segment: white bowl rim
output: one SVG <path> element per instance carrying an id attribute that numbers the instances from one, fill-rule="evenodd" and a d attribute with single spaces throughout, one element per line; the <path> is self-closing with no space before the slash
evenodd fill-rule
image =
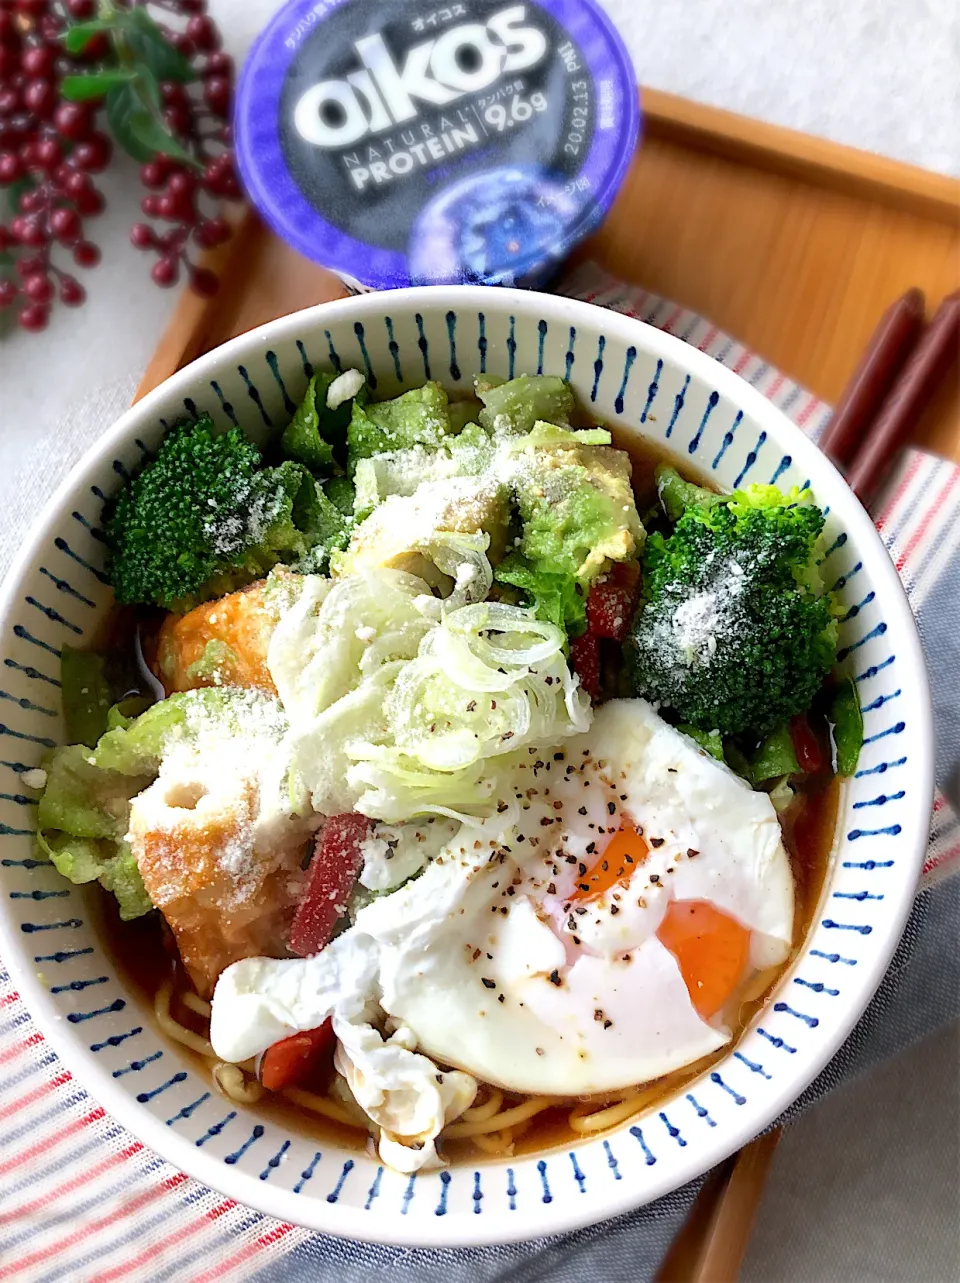
<path id="1" fill-rule="evenodd" d="M 918 672 L 919 704 L 910 711 L 916 730 L 916 747 L 911 753 L 911 772 L 921 796 L 933 797 L 934 779 L 932 707 L 925 664 L 915 621 L 902 583 L 872 521 L 832 463 L 802 431 L 758 391 L 730 369 L 676 337 L 625 314 L 565 296 L 496 287 L 457 285 L 410 287 L 388 292 L 394 308 L 491 306 L 491 293 L 520 312 L 545 305 L 558 319 L 589 327 L 602 314 L 604 328 L 630 342 L 641 331 L 646 352 L 678 363 L 734 401 L 786 444 L 795 461 L 802 461 L 820 499 L 826 485 L 835 512 L 840 505 L 844 528 L 855 537 L 859 553 L 870 557 L 870 573 L 882 591 L 885 607 L 903 630 L 906 664 Z M 297 1224 L 315 1232 L 359 1242 L 426 1248 L 494 1246 L 531 1239 L 521 1223 L 483 1217 L 471 1232 L 440 1224 L 432 1236 L 417 1222 L 408 1229 L 400 1218 L 375 1218 L 341 1203 L 328 1215 L 325 1202 L 291 1202 L 289 1193 L 228 1168 L 158 1121 L 113 1083 L 108 1072 L 86 1055 L 73 1059 L 78 1045 L 22 951 L 5 913 L 0 913 L 0 952 L 26 1006 L 60 1058 L 83 1087 L 123 1125 L 158 1154 L 205 1185 L 280 1221 Z M 0 593 L 0 629 L 11 615 L 20 581 L 47 539 L 52 518 L 77 489 L 85 472 L 100 459 L 113 457 L 117 445 L 168 396 L 189 390 L 223 361 L 237 360 L 325 318 L 383 310 L 383 293 L 373 292 L 325 302 L 269 321 L 200 356 L 135 403 L 84 453 L 46 503 L 6 574 Z M 649 1182 L 640 1201 L 627 1189 L 606 1191 L 604 1216 L 598 1219 L 595 1208 L 570 1212 L 558 1236 L 638 1209 L 679 1188 L 728 1157 L 772 1124 L 817 1076 L 847 1038 L 881 982 L 903 932 L 914 899 L 905 894 L 883 942 L 859 975 L 843 1018 L 815 1054 L 805 1057 L 802 1070 L 761 1109 L 748 1110 L 741 1124 L 727 1128 L 705 1165 L 706 1144 L 665 1168 L 665 1174 Z M 919 880 L 929 832 L 926 813 L 918 813 L 912 832 L 904 832 L 899 862 Z"/>

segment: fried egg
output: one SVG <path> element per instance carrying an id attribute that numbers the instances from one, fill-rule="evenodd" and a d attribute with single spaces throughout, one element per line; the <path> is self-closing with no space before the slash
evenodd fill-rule
<path id="1" fill-rule="evenodd" d="M 362 1104 L 379 1093 L 391 1099 L 391 1134 L 404 1136 L 398 1103 L 402 1089 L 414 1100 L 421 1068 L 432 1062 L 509 1090 L 570 1096 L 614 1090 L 660 1077 L 722 1048 L 733 1036 L 726 1012 L 752 973 L 785 962 L 793 942 L 794 894 L 789 862 L 773 804 L 637 699 L 612 701 L 598 709 L 590 730 L 550 752 L 519 754 L 502 769 L 498 814 L 476 825 L 465 824 L 417 877 L 359 912 L 355 924 L 312 960 L 238 962 L 223 973 L 213 1004 L 212 1040 L 219 1055 L 241 1061 L 296 1029 L 313 1028 L 332 1013 L 346 1073 Z M 376 1081 L 383 1041 L 358 1032 L 387 1019 L 391 1028 L 390 1083 Z M 432 1117 L 438 1128 L 451 1112 L 438 1095 Z"/>

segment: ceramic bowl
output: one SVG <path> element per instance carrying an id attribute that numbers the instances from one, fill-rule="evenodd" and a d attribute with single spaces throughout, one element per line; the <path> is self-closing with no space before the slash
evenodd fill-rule
<path id="1" fill-rule="evenodd" d="M 561 1232 L 635 1208 L 704 1172 L 758 1133 L 801 1093 L 846 1037 L 884 975 L 912 901 L 927 837 L 932 785 L 931 721 L 927 683 L 914 622 L 893 566 L 869 518 L 832 466 L 787 418 L 736 375 L 677 339 L 622 315 L 561 297 L 475 287 L 436 287 L 354 297 L 281 318 L 219 348 L 174 376 L 124 415 L 83 458 L 41 514 L 7 580 L 2 600 L 3 762 L 0 950 L 35 1018 L 69 1069 L 116 1118 L 168 1161 L 225 1194 L 288 1222 L 357 1239 L 430 1246 L 495 1243 Z M 317 1141 L 226 1100 L 155 1028 L 151 1011 L 114 966 L 95 930 L 94 888 L 74 888 L 33 855 L 31 808 L 17 776 L 63 737 L 57 677 L 59 646 L 88 642 L 110 606 L 99 526 L 102 501 L 178 416 L 202 410 L 261 439 L 288 419 L 313 369 L 359 367 L 381 397 L 436 377 L 452 388 L 469 388 L 475 374 L 559 373 L 571 380 L 582 403 L 603 419 L 650 439 L 730 489 L 745 482 L 811 485 L 827 514 L 824 576 L 844 597 L 839 664 L 857 679 L 867 730 L 859 770 L 845 783 L 826 886 L 803 947 L 758 1017 L 720 1063 L 681 1091 L 607 1135 L 549 1152 L 406 1176 L 382 1168 L 374 1158 Z"/>

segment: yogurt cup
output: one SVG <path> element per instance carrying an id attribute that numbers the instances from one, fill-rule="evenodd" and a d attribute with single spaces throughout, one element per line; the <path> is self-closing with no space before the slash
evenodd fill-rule
<path id="1" fill-rule="evenodd" d="M 294 0 L 277 13 L 250 53 L 239 82 L 235 120 L 237 159 L 247 194 L 277 234 L 357 290 L 458 282 L 532 286 L 543 282 L 560 260 L 604 219 L 626 172 L 639 134 L 638 94 L 632 65 L 614 26 L 593 0 L 448 0 Z"/>

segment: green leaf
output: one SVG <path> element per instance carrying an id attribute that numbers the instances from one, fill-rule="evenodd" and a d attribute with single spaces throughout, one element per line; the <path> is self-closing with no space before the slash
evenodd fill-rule
<path id="1" fill-rule="evenodd" d="M 136 61 L 146 66 L 159 81 L 171 81 L 181 83 L 188 83 L 196 78 L 196 73 L 187 58 L 183 55 L 168 41 L 145 9 L 137 7 L 130 11 L 124 29 L 124 40 Z"/>
<path id="2" fill-rule="evenodd" d="M 107 122 L 116 140 L 137 162 L 144 163 L 160 153 L 193 163 L 193 159 L 166 128 L 158 114 L 159 92 L 155 76 L 143 69 L 136 80 L 109 90 L 106 101 Z"/>
<path id="3" fill-rule="evenodd" d="M 800 771 L 789 725 L 785 723 L 764 739 L 750 762 L 750 777 L 755 785 L 777 777 L 792 775 Z"/>
<path id="4" fill-rule="evenodd" d="M 111 89 L 134 81 L 137 77 L 137 72 L 131 68 L 118 68 L 90 72 L 83 74 L 66 76 L 61 83 L 61 93 L 67 100 L 81 102 L 105 96 Z"/>
<path id="5" fill-rule="evenodd" d="M 863 719 L 855 684 L 850 677 L 846 677 L 839 686 L 832 704 L 830 718 L 833 725 L 833 736 L 836 752 L 836 769 L 840 776 L 851 776 L 855 772 L 863 742 Z"/>
<path id="6" fill-rule="evenodd" d="M 113 31 L 118 27 L 117 19 L 97 19 L 75 24 L 68 28 L 63 37 L 63 43 L 68 53 L 75 54 L 81 53 L 96 35 Z"/>

